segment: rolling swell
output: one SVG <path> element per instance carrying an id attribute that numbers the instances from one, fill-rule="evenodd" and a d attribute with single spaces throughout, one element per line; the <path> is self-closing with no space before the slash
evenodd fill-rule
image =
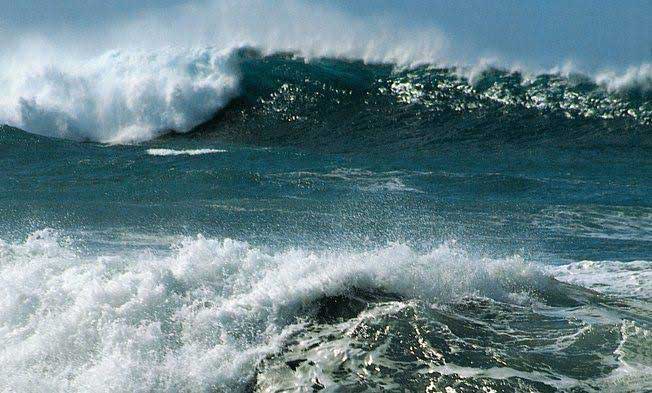
<path id="1" fill-rule="evenodd" d="M 239 97 L 233 100 L 210 121 L 195 128 L 193 137 L 214 138 L 243 143 L 312 147 L 340 151 L 352 151 L 372 149 L 418 150 L 450 147 L 457 144 L 488 145 L 503 144 L 565 146 L 625 146 L 648 147 L 652 144 L 652 96 L 644 89 L 632 89 L 610 93 L 584 76 L 539 75 L 532 78 L 520 73 L 488 68 L 469 79 L 460 75 L 464 70 L 429 66 L 401 70 L 389 65 L 371 65 L 356 61 L 321 59 L 307 62 L 290 54 L 280 54 L 264 57 L 251 50 L 238 52 L 236 57 L 241 76 Z"/>

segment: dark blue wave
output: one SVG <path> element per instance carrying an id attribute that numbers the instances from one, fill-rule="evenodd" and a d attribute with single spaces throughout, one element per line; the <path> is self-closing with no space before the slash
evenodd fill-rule
<path id="1" fill-rule="evenodd" d="M 241 95 L 208 122 L 196 127 L 194 137 L 208 137 L 253 144 L 286 145 L 346 151 L 385 149 L 417 150 L 466 145 L 515 144 L 521 146 L 548 144 L 552 146 L 652 146 L 652 99 L 643 91 L 626 91 L 611 94 L 584 76 L 539 75 L 530 81 L 521 73 L 492 69 L 483 71 L 471 81 L 460 75 L 460 70 L 424 66 L 416 69 L 396 70 L 392 65 L 371 65 L 356 61 L 321 59 L 307 62 L 290 54 L 280 54 L 264 57 L 251 50 L 242 50 L 233 57 L 241 74 Z"/>

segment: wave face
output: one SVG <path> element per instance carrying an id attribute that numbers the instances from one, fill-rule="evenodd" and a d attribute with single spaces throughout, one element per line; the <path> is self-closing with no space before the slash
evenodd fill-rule
<path id="1" fill-rule="evenodd" d="M 113 51 L 88 62 L 69 67 L 28 70 L 6 83 L 0 120 L 38 134 L 80 140 L 121 143 L 146 141 L 171 131 L 186 132 L 197 128 L 211 131 L 223 138 L 254 143 L 328 145 L 345 134 L 350 143 L 396 145 L 415 143 L 422 147 L 448 141 L 482 142 L 486 140 L 503 141 L 518 139 L 535 141 L 552 138 L 568 143 L 572 140 L 592 143 L 649 144 L 652 124 L 652 99 L 647 68 L 632 70 L 623 75 L 598 74 L 595 81 L 585 76 L 551 74 L 531 75 L 488 67 L 470 68 L 441 68 L 430 66 L 403 69 L 390 65 L 373 65 L 360 62 L 319 58 L 308 61 L 289 55 L 262 56 L 254 50 L 221 51 L 209 48 L 199 50 Z M 382 129 L 379 134 L 369 128 Z"/>
<path id="2" fill-rule="evenodd" d="M 358 62 L 322 59 L 308 62 L 282 55 L 263 57 L 247 52 L 240 54 L 241 88 L 243 94 L 211 121 L 199 127 L 225 139 L 241 142 L 300 145 L 343 150 L 360 150 L 391 147 L 408 150 L 437 148 L 443 144 L 495 144 L 516 142 L 531 145 L 543 143 L 554 145 L 618 145 L 649 146 L 652 126 L 652 97 L 646 89 L 610 92 L 582 75 L 561 76 L 550 74 L 532 76 L 490 68 L 470 73 L 468 77 L 461 76 L 469 70 L 425 66 L 403 70 L 387 65 L 369 65 Z"/>

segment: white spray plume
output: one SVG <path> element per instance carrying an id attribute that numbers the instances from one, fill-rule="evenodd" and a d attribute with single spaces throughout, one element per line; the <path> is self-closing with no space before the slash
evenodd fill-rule
<path id="1" fill-rule="evenodd" d="M 596 76 L 596 81 L 611 91 L 626 90 L 635 89 L 647 93 L 652 92 L 652 64 L 648 63 L 645 63 L 638 66 L 629 67 L 624 73 L 619 73 L 612 70 L 599 72 Z"/>

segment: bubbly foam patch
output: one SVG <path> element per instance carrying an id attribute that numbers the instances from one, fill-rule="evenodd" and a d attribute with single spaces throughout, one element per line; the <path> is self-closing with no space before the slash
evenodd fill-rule
<path id="1" fill-rule="evenodd" d="M 0 243 L 0 388 L 18 391 L 32 390 L 49 391 L 167 391 L 241 388 L 253 372 L 258 361 L 278 348 L 284 337 L 297 327 L 301 316 L 314 311 L 314 302 L 326 296 L 345 295 L 353 288 L 381 290 L 407 297 L 433 302 L 451 301 L 467 295 L 478 295 L 511 301 L 513 292 L 547 285 L 548 277 L 518 257 L 496 260 L 474 258 L 459 248 L 445 244 L 422 254 L 401 243 L 366 252 L 314 252 L 298 249 L 276 252 L 266 251 L 232 239 L 215 240 L 200 236 L 180 241 L 168 252 L 141 251 L 102 255 L 83 254 L 52 231 L 38 231 L 19 244 Z"/>
<path id="2" fill-rule="evenodd" d="M 147 152 L 148 155 L 159 156 L 168 156 L 189 155 L 191 156 L 208 154 L 223 153 L 227 150 L 217 149 L 192 149 L 184 150 L 162 149 L 148 149 Z"/>
<path id="3" fill-rule="evenodd" d="M 652 261 L 639 260 L 630 262 L 608 261 L 580 261 L 550 269 L 552 273 L 558 280 L 585 287 L 601 292 L 629 298 L 643 299 L 647 300 L 652 299 Z"/>

